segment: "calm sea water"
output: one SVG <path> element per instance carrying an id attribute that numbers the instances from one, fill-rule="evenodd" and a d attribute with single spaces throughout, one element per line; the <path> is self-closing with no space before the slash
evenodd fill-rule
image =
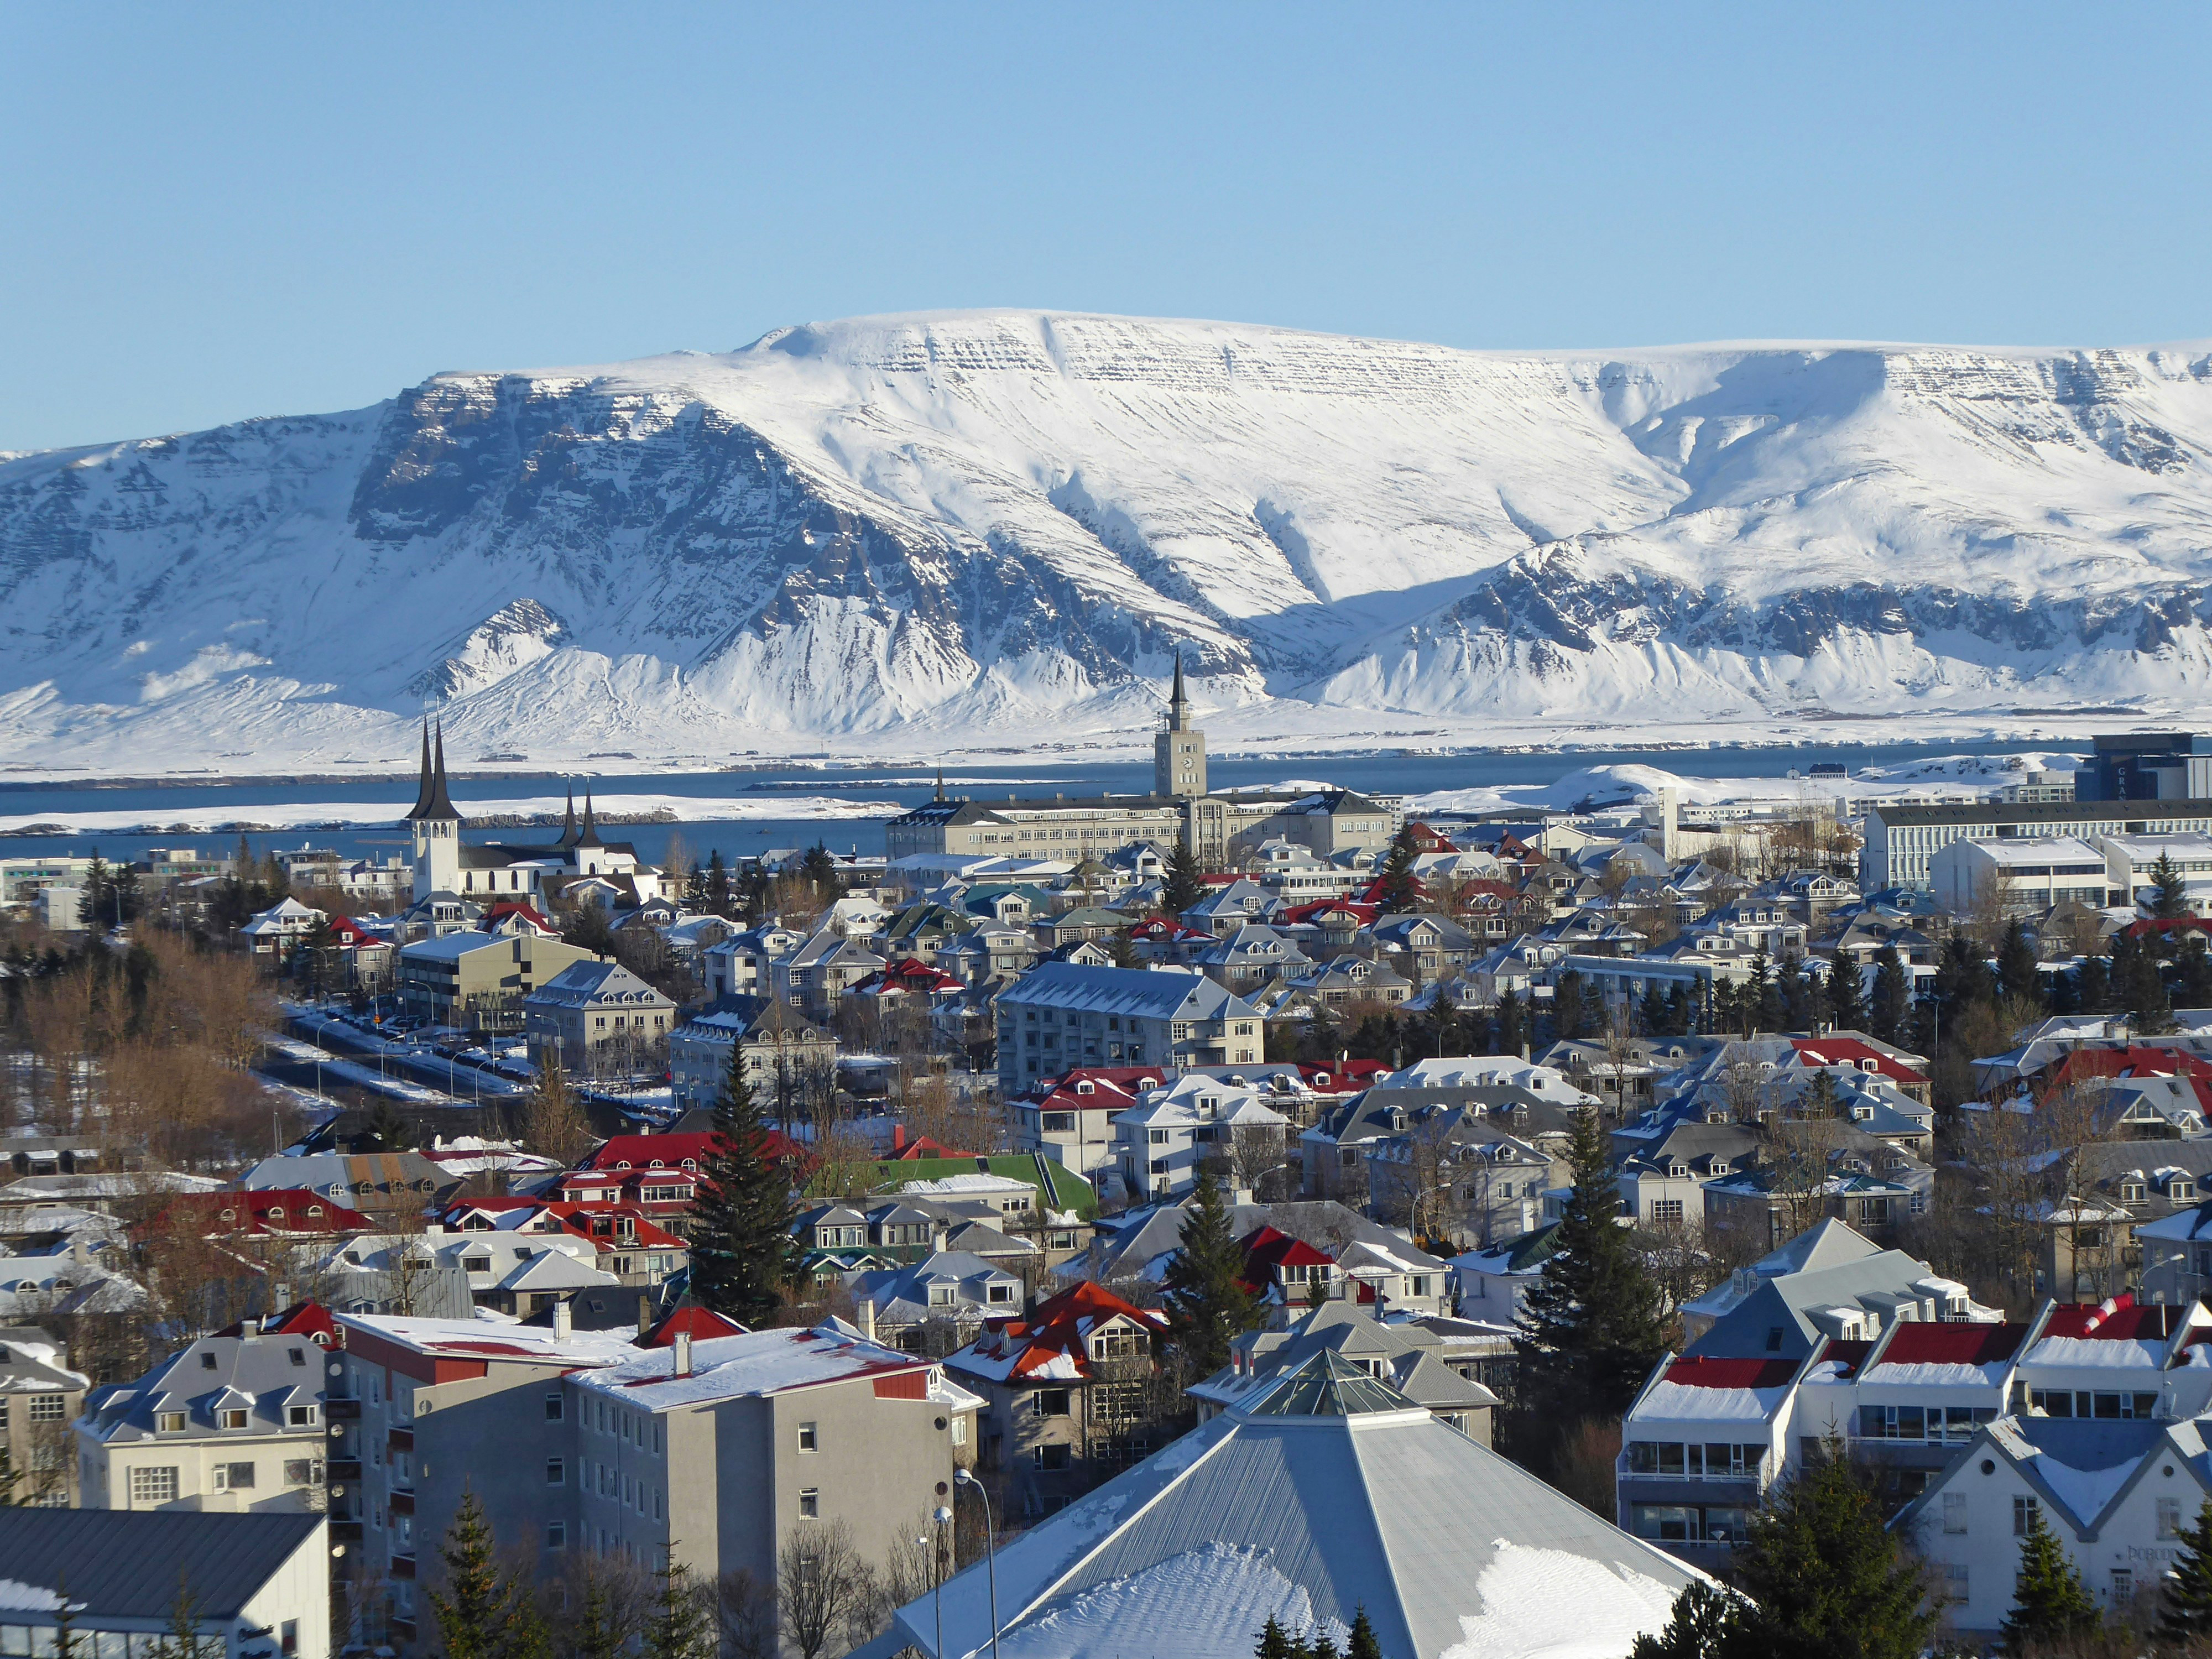
<path id="1" fill-rule="evenodd" d="M 1942 755 L 2010 752 L 2020 744 L 1954 744 L 1595 750 L 1554 753 L 1281 755 L 1264 760 L 1214 757 L 1209 769 L 1214 787 L 1261 787 L 1291 779 L 1320 780 L 1370 793 L 1413 795 L 1449 789 L 1548 783 L 1583 767 L 1635 763 L 1705 776 L 1773 777 L 1833 762 L 1855 769 Z M 403 812 L 415 798 L 412 781 L 204 784 L 114 788 L 65 785 L 0 786 L 0 812 L 66 818 L 73 813 L 144 811 L 149 823 L 210 816 L 252 820 L 256 806 L 326 802 L 389 803 Z M 935 774 L 929 769 L 826 765 L 699 773 L 599 775 L 590 781 L 597 794 L 650 793 L 713 799 L 757 793 L 765 803 L 782 795 L 919 805 L 934 794 Z M 673 834 L 701 860 L 717 849 L 729 860 L 769 848 L 811 846 L 818 838 L 837 852 L 882 853 L 884 821 L 765 817 L 748 820 L 619 826 L 607 834 L 635 842 L 641 857 L 659 862 Z M 1030 764 L 1019 761 L 945 769 L 946 792 L 973 796 L 1143 793 L 1152 787 L 1150 759 Z M 147 847 L 185 844 L 227 851 L 237 838 L 104 832 L 96 836 L 0 837 L 0 857 L 97 849 L 111 859 L 137 858 Z M 353 857 L 383 857 L 408 845 L 399 830 L 295 830 L 248 836 L 252 852 L 312 843 Z M 471 801 L 561 793 L 568 780 L 554 775 L 517 773 L 456 781 L 452 792 L 465 815 Z M 551 831 L 526 829 L 496 832 L 516 842 L 550 838 Z"/>

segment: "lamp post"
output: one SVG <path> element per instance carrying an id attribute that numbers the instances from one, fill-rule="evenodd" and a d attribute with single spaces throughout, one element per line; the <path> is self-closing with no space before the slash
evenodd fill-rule
<path id="1" fill-rule="evenodd" d="M 993 1659 L 999 1659 L 999 1615 L 995 1589 L 995 1558 L 994 1533 L 988 1493 L 978 1480 L 965 1468 L 955 1471 L 956 1484 L 969 1486 L 975 1490 L 982 1502 L 985 1511 L 987 1533 L 987 1577 L 988 1581 L 991 1619 L 991 1646 Z"/>
<path id="2" fill-rule="evenodd" d="M 933 1589 L 935 1629 L 933 1659 L 943 1659 L 941 1594 L 947 1559 L 948 1548 L 946 1529 L 954 1519 L 952 1509 L 940 1504 L 933 1510 L 932 1518 L 937 1528 L 933 1556 Z"/>

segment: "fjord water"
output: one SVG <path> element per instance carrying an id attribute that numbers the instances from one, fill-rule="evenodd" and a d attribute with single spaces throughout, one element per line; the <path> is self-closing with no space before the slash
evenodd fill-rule
<path id="1" fill-rule="evenodd" d="M 1370 793 L 1413 796 L 1443 790 L 1552 783 L 1579 769 L 1640 764 L 1696 777 L 1778 777 L 1816 765 L 1891 766 L 1939 756 L 2006 752 L 2018 743 L 1940 744 L 1634 749 L 1537 752 L 1396 753 L 1213 757 L 1209 778 L 1214 789 L 1270 786 L 1292 780 L 1322 781 Z M 248 832 L 252 851 L 312 843 L 351 857 L 383 857 L 406 846 L 397 821 L 416 798 L 412 778 L 368 781 L 203 782 L 113 787 L 62 783 L 0 784 L 0 814 L 68 821 L 73 813 L 144 811 L 143 832 L 0 836 L 0 857 L 98 850 L 112 860 L 138 857 L 149 847 L 188 844 L 228 851 L 237 832 L 191 835 L 149 827 L 181 820 L 252 823 L 256 808 L 311 803 L 347 804 L 349 817 L 365 818 L 389 805 L 394 828 Z M 601 798 L 641 793 L 716 799 L 757 793 L 766 805 L 781 795 L 916 805 L 933 796 L 937 775 L 924 766 L 808 764 L 673 774 L 602 774 L 573 779 Z M 661 859 L 673 834 L 700 860 L 716 849 L 730 860 L 768 848 L 809 846 L 819 839 L 837 852 L 882 853 L 884 820 L 775 817 L 610 826 L 609 837 L 630 841 L 648 861 Z M 1152 776 L 1148 759 L 1030 762 L 1012 757 L 1000 763 L 945 768 L 945 792 L 974 798 L 1148 792 Z M 456 775 L 452 792 L 465 816 L 471 801 L 562 794 L 568 777 L 521 771 Z M 522 842 L 546 837 L 547 831 L 529 828 L 481 832 Z"/>

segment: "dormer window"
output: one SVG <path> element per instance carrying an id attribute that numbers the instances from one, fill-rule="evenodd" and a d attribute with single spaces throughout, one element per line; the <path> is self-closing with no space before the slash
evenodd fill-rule
<path id="1" fill-rule="evenodd" d="M 2197 1185 L 2192 1179 L 2179 1176 L 2170 1182 L 2168 1191 L 2169 1200 L 2179 1202 L 2193 1201 Z"/>

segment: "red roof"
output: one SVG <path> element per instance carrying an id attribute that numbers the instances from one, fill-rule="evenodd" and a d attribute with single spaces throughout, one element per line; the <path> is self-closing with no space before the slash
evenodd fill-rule
<path id="1" fill-rule="evenodd" d="M 957 978 L 914 957 L 908 957 L 888 964 L 855 983 L 850 989 L 856 994 L 941 994 L 957 993 L 964 988 Z"/>
<path id="2" fill-rule="evenodd" d="M 2185 1320 L 2187 1310 L 2166 1306 L 2136 1304 L 2132 1294 L 2125 1292 L 2100 1304 L 2069 1304 L 2056 1305 L 2044 1328 L 2043 1335 L 2094 1340 L 2163 1341 Z"/>
<path id="3" fill-rule="evenodd" d="M 694 1342 L 746 1334 L 750 1328 L 702 1308 L 687 1304 L 671 1310 L 649 1328 L 636 1343 L 642 1347 L 672 1347 L 678 1334 L 688 1335 Z"/>
<path id="4" fill-rule="evenodd" d="M 2212 1079 L 2212 1064 L 2178 1050 L 2154 1045 L 2132 1044 L 2119 1048 L 2087 1048 L 2070 1050 L 2047 1069 L 2044 1077 L 2054 1086 L 2090 1079 L 2183 1076 L 2197 1079 Z"/>
<path id="5" fill-rule="evenodd" d="M 154 1224 L 158 1225 L 170 1217 L 191 1218 L 210 1234 L 284 1232 L 323 1234 L 367 1231 L 375 1225 L 370 1218 L 323 1194 L 306 1189 L 271 1188 L 176 1194 L 166 1204 Z"/>
<path id="6" fill-rule="evenodd" d="M 509 916 L 518 916 L 549 935 L 557 934 L 558 930 L 529 902 L 518 900 L 500 900 L 489 905 L 478 923 L 480 931 L 494 931 L 500 921 Z"/>
<path id="7" fill-rule="evenodd" d="M 2139 940 L 2148 937 L 2163 937 L 2177 931 L 2198 933 L 2212 935 L 2212 920 L 2192 916 L 2166 919 L 2150 918 L 2139 919 L 2126 925 L 2121 931 L 2130 939 Z"/>
<path id="8" fill-rule="evenodd" d="M 380 945 L 389 942 L 380 935 L 370 933 L 349 916 L 340 915 L 330 917 L 329 924 L 332 935 L 341 946 L 350 948 Z"/>
<path id="9" fill-rule="evenodd" d="M 604 1143 L 575 1168 L 579 1170 L 611 1170 L 623 1168 L 681 1168 L 685 1158 L 702 1164 L 711 1154 L 714 1135 L 710 1132 L 615 1135 Z"/>
<path id="10" fill-rule="evenodd" d="M 331 1346 L 336 1339 L 336 1325 L 328 1310 L 312 1300 L 297 1304 L 254 1325 L 254 1334 L 296 1334 L 307 1336 L 320 1346 Z M 246 1334 L 246 1322 L 239 1322 L 215 1334 L 221 1336 L 239 1337 Z"/>
<path id="11" fill-rule="evenodd" d="M 1876 1073 L 1899 1084 L 1922 1085 L 1929 1082 L 1927 1076 L 1862 1040 L 1837 1036 L 1817 1038 L 1791 1039 L 1792 1047 L 1803 1060 L 1814 1066 L 1844 1065 L 1865 1071 L 1867 1062 L 1873 1062 Z"/>
<path id="12" fill-rule="evenodd" d="M 1307 902 L 1290 908 L 1282 913 L 1281 921 L 1285 925 L 1304 924 L 1334 912 L 1344 912 L 1352 915 L 1364 924 L 1371 922 L 1378 911 L 1375 905 L 1340 899 L 1323 899 Z"/>
<path id="13" fill-rule="evenodd" d="M 1333 1258 L 1313 1247 L 1269 1225 L 1264 1225 L 1238 1242 L 1246 1256 L 1241 1281 L 1255 1294 L 1264 1290 L 1284 1267 L 1333 1265 Z"/>
<path id="14" fill-rule="evenodd" d="M 1064 1355 L 1083 1376 L 1089 1376 L 1088 1335 L 1114 1317 L 1127 1318 L 1154 1334 L 1165 1333 L 1166 1321 L 1161 1314 L 1137 1307 L 1093 1282 L 1082 1281 L 1041 1304 L 1029 1318 L 990 1319 L 974 1346 L 978 1359 L 1013 1360 L 1006 1374 L 1007 1381 L 1035 1376 Z"/>
<path id="15" fill-rule="evenodd" d="M 1874 1344 L 1873 1340 L 1831 1340 L 1820 1352 L 1820 1359 L 1833 1364 L 1838 1369 L 1838 1380 L 1852 1380 Z"/>
<path id="16" fill-rule="evenodd" d="M 1213 936 L 1204 930 L 1189 927 L 1174 918 L 1156 914 L 1130 929 L 1130 936 L 1135 939 L 1155 943 L 1164 940 L 1210 940 Z"/>
<path id="17" fill-rule="evenodd" d="M 1786 1386 L 1796 1374 L 1799 1361 L 1785 1359 L 1685 1357 L 1675 1359 L 1667 1370 L 1663 1380 L 1686 1386 L 1720 1389 L 1763 1389 Z"/>
<path id="18" fill-rule="evenodd" d="M 2030 1328 L 2023 1323 L 1988 1324 L 1954 1322 L 1906 1322 L 1895 1325 L 1879 1357 L 1878 1364 L 1949 1364 L 1978 1365 L 2002 1363 L 2016 1354 Z"/>
<path id="19" fill-rule="evenodd" d="M 970 1152 L 951 1148 L 927 1135 L 909 1138 L 905 1125 L 896 1122 L 893 1126 L 892 1149 L 894 1162 L 945 1158 L 963 1158 L 975 1156 Z"/>

